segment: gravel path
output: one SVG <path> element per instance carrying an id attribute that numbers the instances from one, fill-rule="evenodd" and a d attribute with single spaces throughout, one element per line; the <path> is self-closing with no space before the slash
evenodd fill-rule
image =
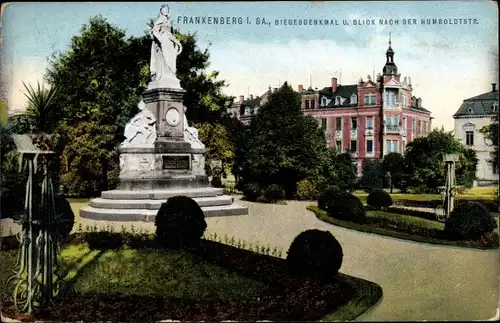
<path id="1" fill-rule="evenodd" d="M 313 213 L 304 208 L 311 202 L 289 201 L 287 205 L 269 205 L 238 201 L 249 206 L 249 216 L 207 218 L 208 232 L 237 237 L 250 242 L 264 244 L 282 248 L 285 253 L 295 236 L 306 229 L 315 229 L 329 230 L 336 237 L 343 247 L 344 259 L 341 272 L 375 282 L 383 287 L 384 297 L 378 305 L 359 317 L 357 321 L 442 320 L 485 320 L 493 318 L 499 306 L 500 268 L 500 254 L 498 250 L 489 251 L 430 245 L 363 233 L 334 226 L 318 220 Z M 128 226 L 150 230 L 154 230 L 154 225 L 150 223 L 127 222 Z M 86 220 L 82 218 L 82 225 L 92 225 L 105 226 L 108 222 Z M 126 222 L 114 222 L 114 226 L 118 229 Z"/>

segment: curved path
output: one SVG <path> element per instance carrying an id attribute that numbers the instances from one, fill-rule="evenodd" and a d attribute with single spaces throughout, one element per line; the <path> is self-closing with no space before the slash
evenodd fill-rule
<path id="1" fill-rule="evenodd" d="M 500 254 L 498 250 L 486 251 L 471 249 L 430 245 L 359 232 L 334 226 L 317 219 L 313 213 L 304 208 L 312 202 L 289 201 L 287 205 L 267 205 L 242 201 L 238 203 L 249 205 L 249 216 L 207 218 L 208 232 L 237 237 L 253 243 L 266 244 L 282 248 L 285 257 L 286 251 L 297 234 L 308 229 L 329 230 L 343 246 L 344 258 L 341 272 L 377 283 L 382 286 L 384 295 L 378 305 L 359 317 L 357 321 L 398 321 L 421 320 L 488 320 L 495 316 L 499 303 Z M 118 229 L 124 224 L 151 230 L 155 228 L 153 223 L 114 222 L 114 226 Z M 95 221 L 81 219 L 83 226 L 95 224 L 104 226 L 110 222 Z"/>

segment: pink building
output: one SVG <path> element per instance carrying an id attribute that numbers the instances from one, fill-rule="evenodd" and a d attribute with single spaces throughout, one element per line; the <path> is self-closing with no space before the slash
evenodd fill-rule
<path id="1" fill-rule="evenodd" d="M 329 85 L 321 89 L 304 89 L 302 85 L 298 85 L 298 91 L 302 97 L 302 110 L 304 114 L 317 118 L 320 127 L 324 129 L 329 146 L 337 148 L 340 152 L 351 152 L 357 164 L 359 174 L 361 174 L 362 161 L 366 158 L 379 159 L 385 154 L 392 152 L 404 153 L 407 144 L 416 138 L 426 135 L 431 129 L 431 112 L 422 106 L 422 100 L 413 95 L 411 79 L 406 77 L 402 79 L 394 62 L 394 53 L 389 40 L 389 47 L 386 53 L 386 62 L 382 74 L 378 74 L 374 81 L 369 75 L 365 80 L 360 78 L 357 84 L 341 85 L 336 78 L 332 78 Z M 263 105 L 270 89 L 261 97 L 251 97 L 246 100 L 241 95 L 239 103 L 233 109 L 235 114 L 243 123 L 248 124 L 253 114 L 258 113 L 259 107 Z"/>

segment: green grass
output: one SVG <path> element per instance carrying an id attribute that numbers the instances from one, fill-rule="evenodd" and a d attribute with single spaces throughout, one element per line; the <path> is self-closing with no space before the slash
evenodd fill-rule
<path id="1" fill-rule="evenodd" d="M 365 216 L 372 218 L 377 219 L 383 219 L 391 221 L 403 223 L 416 227 L 422 228 L 444 230 L 444 223 L 439 222 L 413 216 L 399 214 L 382 211 L 367 211 Z"/>
<path id="2" fill-rule="evenodd" d="M 76 291 L 84 294 L 97 293 L 149 296 L 159 295 L 179 298 L 201 300 L 217 300 L 246 299 L 259 295 L 266 287 L 264 283 L 242 277 L 212 264 L 206 263 L 197 257 L 182 251 L 167 251 L 147 249 L 126 249 L 101 251 L 97 250 L 91 250 L 85 245 L 71 245 L 62 250 L 61 257 L 67 272 L 65 280 L 70 281 L 74 280 L 74 287 Z"/>
<path id="3" fill-rule="evenodd" d="M 417 233 L 411 233 L 400 229 L 395 225 L 390 225 L 390 228 L 371 225 L 368 223 L 358 223 L 329 217 L 325 211 L 320 209 L 317 205 L 308 205 L 307 209 L 314 212 L 317 218 L 325 222 L 338 226 L 362 232 L 371 233 L 412 241 L 432 244 L 464 247 L 480 249 L 498 249 L 499 245 L 497 232 L 493 232 L 490 239 L 485 241 L 449 240 L 432 236 L 427 236 Z M 379 211 L 367 211 L 367 217 L 374 219 L 379 218 L 383 221 L 401 224 L 404 226 L 410 226 L 418 229 L 443 231 L 444 225 L 437 221 L 433 221 L 415 217 Z M 373 223 L 378 221 L 369 221 Z"/>

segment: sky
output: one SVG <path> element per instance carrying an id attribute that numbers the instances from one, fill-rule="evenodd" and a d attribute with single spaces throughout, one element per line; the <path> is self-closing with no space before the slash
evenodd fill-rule
<path id="1" fill-rule="evenodd" d="M 411 77 L 415 96 L 422 98 L 422 105 L 433 113 L 433 126 L 453 130 L 453 115 L 464 99 L 490 91 L 492 83 L 498 83 L 498 7 L 494 1 L 479 0 L 475 1 L 358 1 L 334 2 L 312 1 L 275 2 L 170 2 L 172 24 L 183 32 L 196 32 L 199 48 L 209 48 L 211 57 L 209 70 L 218 70 L 220 79 L 226 80 L 229 86 L 223 90 L 229 95 L 262 95 L 270 86 L 277 87 L 286 81 L 296 89 L 300 85 L 322 88 L 329 85 L 331 77 L 338 77 L 340 84 L 356 84 L 360 77 L 382 73 L 390 32 L 397 66 L 402 77 Z M 11 111 L 22 110 L 26 105 L 22 82 L 36 85 L 37 80 L 42 82 L 48 59 L 53 53 L 67 50 L 71 39 L 91 17 L 100 14 L 117 27 L 124 29 L 128 35 L 140 36 L 145 32 L 149 18 L 157 18 L 161 2 L 112 2 L 30 3 L 9 3 L 2 9 L 1 32 L 1 59 L 3 91 L 7 91 L 7 101 Z M 334 25 L 285 25 L 279 22 L 290 19 L 328 19 Z M 229 17 L 230 22 L 241 17 L 241 24 L 208 24 L 209 17 Z M 453 24 L 422 24 L 422 19 L 452 19 Z M 205 17 L 205 24 L 190 23 L 190 18 Z M 397 20 L 397 24 L 380 24 L 380 20 Z M 376 24 L 353 24 L 359 20 L 372 22 Z"/>

